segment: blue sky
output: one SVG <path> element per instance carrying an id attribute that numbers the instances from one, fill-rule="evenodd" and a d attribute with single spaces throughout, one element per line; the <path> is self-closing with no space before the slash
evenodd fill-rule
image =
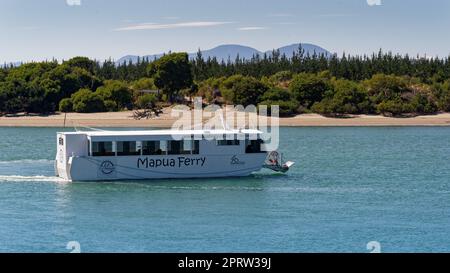
<path id="1" fill-rule="evenodd" d="M 0 0 L 0 62 L 40 60 L 55 58 L 60 59 L 81 55 L 103 60 L 110 57 L 117 59 L 128 54 L 142 55 L 172 51 L 195 51 L 199 48 L 208 49 L 221 44 L 242 44 L 265 50 L 300 42 L 314 43 L 333 52 L 357 54 L 370 53 L 381 48 L 401 53 L 448 56 L 450 52 L 450 1 L 446 0 L 282 0 L 275 1 L 255 0 L 116 0 Z"/>

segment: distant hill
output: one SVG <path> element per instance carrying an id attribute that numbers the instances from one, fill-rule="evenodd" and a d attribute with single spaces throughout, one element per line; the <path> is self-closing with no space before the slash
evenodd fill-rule
<path id="1" fill-rule="evenodd" d="M 301 45 L 303 50 L 304 50 L 306 55 L 308 52 L 311 56 L 315 53 L 314 52 L 319 55 L 323 54 L 330 57 L 331 53 L 330 52 L 323 48 L 313 44 L 303 43 Z M 291 44 L 293 45 L 286 46 L 279 48 L 280 54 L 285 54 L 288 58 L 292 58 L 293 52 L 297 52 L 300 46 L 300 44 Z M 271 51 L 266 52 L 270 55 L 273 52 Z"/>
<path id="2" fill-rule="evenodd" d="M 219 61 L 224 60 L 226 61 L 229 58 L 234 61 L 238 54 L 242 58 L 249 59 L 253 56 L 257 54 L 261 54 L 261 52 L 253 48 L 247 46 L 237 45 L 222 45 L 209 50 L 202 51 L 203 58 L 206 59 L 216 57 Z M 189 57 L 194 58 L 197 56 L 197 53 L 191 53 Z"/>
<path id="3" fill-rule="evenodd" d="M 233 62 L 239 54 L 240 59 L 241 58 L 249 59 L 258 54 L 261 56 L 263 56 L 265 52 L 269 57 L 272 54 L 273 50 L 262 52 L 254 48 L 246 46 L 229 44 L 231 45 L 221 45 L 212 49 L 201 51 L 204 59 L 216 57 L 220 61 L 226 61 L 230 58 Z M 305 54 L 308 53 L 311 55 L 315 52 L 318 54 L 324 54 L 330 57 L 331 53 L 325 49 L 316 45 L 306 43 L 301 45 L 304 50 L 305 50 Z M 299 48 L 300 44 L 294 44 L 286 46 L 274 50 L 279 50 L 281 54 L 285 54 L 288 58 L 292 58 L 293 52 L 296 52 Z M 116 63 L 120 64 L 131 61 L 135 64 L 140 56 L 128 55 L 119 59 Z M 141 58 L 147 58 L 150 60 L 159 59 L 164 54 L 156 54 L 152 55 L 141 56 Z M 188 55 L 192 59 L 196 57 L 197 51 Z"/>

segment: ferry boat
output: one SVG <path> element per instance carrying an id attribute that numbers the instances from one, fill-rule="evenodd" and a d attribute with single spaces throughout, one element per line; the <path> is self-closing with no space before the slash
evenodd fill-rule
<path id="1" fill-rule="evenodd" d="M 144 130 L 142 131 L 100 131 L 66 132 L 57 133 L 57 153 L 55 163 L 55 171 L 57 176 L 67 181 L 93 181 L 183 178 L 203 178 L 247 176 L 266 167 L 278 172 L 286 172 L 295 163 L 291 162 L 282 163 L 280 156 L 277 152 L 268 152 L 264 150 L 264 144 L 261 131 L 257 130 Z"/>

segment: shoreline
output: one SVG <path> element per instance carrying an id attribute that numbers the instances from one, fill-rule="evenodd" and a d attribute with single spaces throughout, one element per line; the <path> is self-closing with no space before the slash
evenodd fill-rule
<path id="1" fill-rule="evenodd" d="M 357 115 L 347 118 L 330 118 L 321 116 L 317 114 L 303 114 L 293 117 L 279 118 L 279 126 L 282 127 L 401 127 L 450 126 L 450 113 L 443 113 L 435 115 L 420 116 L 407 118 L 395 118 L 373 115 Z M 77 113 L 68 113 L 65 127 L 69 128 L 78 127 L 90 127 L 109 128 L 113 127 L 122 128 L 140 127 L 159 128 L 170 128 L 177 119 L 170 116 L 168 109 L 165 109 L 163 114 L 159 117 L 150 119 L 134 120 L 132 116 L 133 111 L 98 113 L 83 114 Z M 0 127 L 64 127 L 64 114 L 59 113 L 47 116 L 28 116 L 0 117 Z"/>

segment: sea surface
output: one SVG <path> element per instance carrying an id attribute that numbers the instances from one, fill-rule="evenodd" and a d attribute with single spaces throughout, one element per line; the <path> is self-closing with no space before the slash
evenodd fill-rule
<path id="1" fill-rule="evenodd" d="M 79 243 L 81 252 L 369 252 L 367 245 L 379 246 L 380 252 L 450 252 L 450 128 L 281 128 L 281 149 L 286 158 L 297 163 L 287 175 L 274 174 L 265 171 L 246 178 L 231 178 L 190 180 L 124 181 L 109 183 L 67 183 L 54 178 L 53 161 L 55 154 L 57 128 L 0 128 L 0 252 L 70 252 L 66 246 Z"/>

